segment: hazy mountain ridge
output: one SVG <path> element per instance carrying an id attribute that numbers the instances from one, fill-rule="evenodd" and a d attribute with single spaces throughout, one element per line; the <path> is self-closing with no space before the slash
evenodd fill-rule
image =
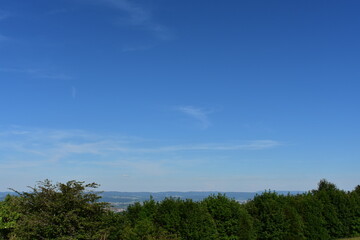
<path id="1" fill-rule="evenodd" d="M 165 199 L 170 197 L 183 199 L 191 199 L 194 201 L 200 201 L 209 196 L 210 195 L 224 194 L 228 197 L 242 203 L 252 199 L 256 194 L 260 194 L 264 191 L 252 192 L 229 192 L 207 191 L 199 191 L 179 192 L 175 191 L 159 192 L 131 192 L 109 191 L 105 191 L 99 194 L 102 198 L 99 200 L 103 202 L 108 202 L 115 208 L 119 208 L 124 209 L 128 206 L 136 202 L 143 202 L 150 199 L 151 197 L 156 201 L 161 201 Z M 280 194 L 285 195 L 289 193 L 292 195 L 303 193 L 303 191 L 274 191 Z M 14 192 L 0 192 L 0 200 L 3 200 L 8 194 L 13 195 L 17 194 Z"/>

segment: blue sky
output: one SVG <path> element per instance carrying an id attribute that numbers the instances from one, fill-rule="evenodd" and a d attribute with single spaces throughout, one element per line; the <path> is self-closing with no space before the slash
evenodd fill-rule
<path id="1" fill-rule="evenodd" d="M 309 190 L 315 188 L 320 179 L 325 178 L 344 189 L 352 189 L 360 183 L 360 113 L 359 109 L 360 99 L 360 28 L 359 1 L 285 1 L 249 0 L 245 1 L 173 0 L 1 0 L 0 8 L 0 191 L 10 187 L 23 190 L 26 186 L 47 178 L 61 182 L 73 179 L 100 183 L 103 190 L 134 191 L 208 191 L 255 191 L 267 189 L 282 190 Z"/>

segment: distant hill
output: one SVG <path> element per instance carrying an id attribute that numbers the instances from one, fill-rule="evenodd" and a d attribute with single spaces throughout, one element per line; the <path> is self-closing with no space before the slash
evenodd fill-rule
<path id="1" fill-rule="evenodd" d="M 228 197 L 242 203 L 252 199 L 256 194 L 260 194 L 262 192 L 198 192 L 197 191 L 191 192 L 177 192 L 173 191 L 165 192 L 125 192 L 109 191 L 98 194 L 102 197 L 101 201 L 105 202 L 109 202 L 114 208 L 122 209 L 126 209 L 130 205 L 136 202 L 143 202 L 150 199 L 151 196 L 155 201 L 160 201 L 168 197 L 171 197 L 183 199 L 191 199 L 195 201 L 200 201 L 210 195 L 216 195 L 219 193 L 224 194 Z M 304 192 L 298 191 L 277 191 L 278 194 L 286 194 L 290 193 L 292 195 L 298 194 Z M 11 192 L 0 192 L 0 200 L 2 200 L 9 194 L 13 195 L 17 193 Z"/>
<path id="2" fill-rule="evenodd" d="M 132 204 L 136 202 L 142 202 L 148 200 L 152 197 L 156 201 L 161 201 L 167 197 L 171 197 L 183 199 L 191 199 L 195 201 L 200 201 L 210 195 L 216 195 L 219 193 L 224 194 L 228 197 L 234 199 L 239 202 L 242 203 L 252 199 L 256 194 L 260 194 L 262 192 L 172 192 L 174 191 L 166 192 L 121 192 L 112 191 L 108 192 L 104 192 L 100 194 L 102 197 L 102 201 L 111 203 L 113 207 L 125 209 L 127 206 Z M 286 194 L 290 193 L 292 195 L 303 193 L 302 191 L 277 191 L 278 194 Z"/>

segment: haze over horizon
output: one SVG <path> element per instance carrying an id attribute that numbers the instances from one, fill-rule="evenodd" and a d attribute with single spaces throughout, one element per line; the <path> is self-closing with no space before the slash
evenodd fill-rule
<path id="1" fill-rule="evenodd" d="M 227 1 L 121 0 L 1 0 L 0 8 L 0 192 L 12 188 L 23 190 L 44 179 L 62 182 L 74 179 L 102 184 L 100 190 L 113 191 L 149 192 L 170 191 L 219 191 L 252 192 L 265 190 L 307 191 L 316 188 L 319 180 L 325 178 L 342 189 L 350 190 L 360 183 L 360 110 L 360 73 L 359 69 L 360 57 L 360 1 L 309 1 L 261 0 Z"/>

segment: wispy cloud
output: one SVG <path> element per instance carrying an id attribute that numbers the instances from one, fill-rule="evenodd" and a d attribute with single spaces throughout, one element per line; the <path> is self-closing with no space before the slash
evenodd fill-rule
<path id="1" fill-rule="evenodd" d="M 40 79 L 60 80 L 69 80 L 74 79 L 74 78 L 68 75 L 60 73 L 48 71 L 43 69 L 29 68 L 0 68 L 0 72 L 12 73 L 19 74 L 26 74 L 33 78 Z M 1 34 L 0 36 L 0 41 L 1 39 Z"/>
<path id="2" fill-rule="evenodd" d="M 166 38 L 168 34 L 168 29 L 162 25 L 158 23 L 155 22 L 152 17 L 152 12 L 150 9 L 146 8 L 143 6 L 127 0 L 99 0 L 101 1 L 111 5 L 127 13 L 129 17 L 127 23 L 132 25 L 135 26 L 140 26 L 145 28 L 155 33 L 160 37 Z"/>
<path id="3" fill-rule="evenodd" d="M 150 11 L 141 6 L 127 0 L 98 0 L 101 2 L 108 4 L 128 13 L 130 17 L 129 22 L 134 25 L 144 25 L 149 24 L 150 21 L 151 23 L 151 15 Z"/>
<path id="4" fill-rule="evenodd" d="M 208 115 L 213 111 L 210 111 L 199 108 L 192 106 L 180 106 L 182 107 L 178 107 L 175 109 L 179 111 L 184 114 L 185 114 L 190 117 L 195 119 L 200 122 L 201 126 L 204 128 L 208 128 L 211 124 L 209 120 Z"/>
<path id="5" fill-rule="evenodd" d="M 42 161 L 22 161 L 16 160 L 14 161 L 10 161 L 0 162 L 0 169 L 12 169 L 27 168 L 36 167 L 45 163 Z"/>
<path id="6" fill-rule="evenodd" d="M 65 8 L 59 8 L 51 10 L 46 13 L 48 15 L 54 15 L 67 13 L 73 11 L 73 9 Z"/>
<path id="7" fill-rule="evenodd" d="M 0 127 L 0 172 L 5 173 L 13 173 L 10 177 L 18 173 L 29 172 L 29 178 L 46 178 L 48 174 L 53 176 L 60 173 L 59 178 L 66 172 L 71 179 L 87 177 L 100 171 L 106 173 L 113 180 L 116 174 L 121 178 L 125 175 L 130 177 L 136 183 L 137 179 L 151 178 L 156 182 L 156 178 L 166 178 L 170 176 L 186 174 L 207 163 L 211 165 L 220 164 L 219 159 L 235 160 L 245 151 L 265 151 L 282 145 L 279 141 L 265 140 L 243 141 L 236 143 L 201 143 L 171 144 L 167 141 L 153 140 L 103 133 L 95 133 L 79 130 L 69 130 L 37 129 L 14 126 L 6 129 Z M 78 172 L 85 172 L 85 176 L 79 176 Z"/>
<path id="8" fill-rule="evenodd" d="M 0 42 L 8 40 L 9 38 L 1 34 L 0 35 Z"/>
<path id="9" fill-rule="evenodd" d="M 10 13 L 6 12 L 7 11 L 0 10 L 0 21 L 2 21 L 6 19 L 10 16 Z M 4 35 L 0 33 L 0 42 L 4 42 L 9 40 L 10 39 L 9 37 Z"/>
<path id="10" fill-rule="evenodd" d="M 169 173 L 171 170 L 169 168 L 165 167 L 163 163 L 146 160 L 135 161 L 123 160 L 113 162 L 109 162 L 110 165 L 114 166 L 114 162 L 118 166 L 126 167 L 130 170 L 136 171 L 138 173 L 155 176 L 163 175 Z"/>
<path id="11" fill-rule="evenodd" d="M 89 156 L 100 156 L 105 154 L 108 150 L 108 148 L 114 144 L 118 145 L 124 142 L 120 139 L 106 140 L 100 136 L 77 130 L 65 130 L 29 129 L 26 130 L 19 128 L 9 130 L 0 132 L 0 147 L 1 153 L 6 160 L 8 155 L 12 159 L 17 156 L 28 159 L 29 161 L 40 160 L 45 161 L 49 163 L 62 161 L 75 156 L 80 156 L 84 155 Z"/>
<path id="12" fill-rule="evenodd" d="M 33 74 L 39 71 L 38 69 L 28 69 L 12 68 L 0 68 L 0 72 L 4 72 L 17 73 L 22 73 Z"/>
<path id="13" fill-rule="evenodd" d="M 0 10 L 0 21 L 5 19 L 9 17 L 11 15 L 9 13 L 4 11 Z"/>
<path id="14" fill-rule="evenodd" d="M 121 19 L 118 23 L 122 25 L 132 26 L 149 32 L 155 37 L 159 40 L 169 40 L 173 38 L 172 32 L 165 26 L 159 23 L 153 19 L 153 13 L 151 9 L 143 5 L 135 3 L 134 1 L 124 0 L 94 0 L 91 2 L 115 8 L 124 13 L 126 17 L 121 18 Z M 132 49 L 132 51 L 137 50 L 145 50 L 149 47 L 144 48 L 140 46 L 140 47 L 134 46 L 136 47 L 127 47 L 128 49 Z"/>
<path id="15" fill-rule="evenodd" d="M 92 134 L 78 130 L 57 130 L 35 129 L 24 129 L 16 127 L 10 130 L 0 132 L 0 149 L 4 153 L 13 153 L 14 156 L 18 154 L 25 155 L 30 158 L 38 158 L 54 162 L 66 159 L 72 156 L 79 156 L 84 155 L 96 157 L 142 156 L 142 154 L 154 154 L 154 156 L 160 153 L 176 153 L 194 151 L 202 152 L 217 151 L 232 151 L 261 150 L 268 149 L 280 146 L 280 142 L 272 140 L 265 140 L 245 141 L 239 144 L 214 143 L 176 145 L 164 145 L 160 146 L 156 143 L 148 142 L 144 145 L 144 141 L 133 138 L 119 136 L 115 136 Z M 143 146 L 151 144 L 146 147 Z"/>
<path id="16" fill-rule="evenodd" d="M 72 85 L 71 91 L 71 95 L 73 99 L 76 99 L 77 95 L 77 89 L 73 86 Z"/>
<path id="17" fill-rule="evenodd" d="M 140 45 L 136 46 L 125 46 L 121 48 L 122 52 L 130 52 L 139 51 L 146 50 L 150 49 L 154 47 L 154 45 Z"/>
<path id="18" fill-rule="evenodd" d="M 159 153 L 170 152 L 193 151 L 225 151 L 248 150 L 260 150 L 272 148 L 282 145 L 280 142 L 272 140 L 258 140 L 254 141 L 247 141 L 241 144 L 234 144 L 214 143 L 200 144 L 176 145 L 166 146 L 147 148 L 143 148 L 139 147 L 135 148 L 115 148 L 111 150 L 122 152 L 126 152 L 149 153 Z"/>

